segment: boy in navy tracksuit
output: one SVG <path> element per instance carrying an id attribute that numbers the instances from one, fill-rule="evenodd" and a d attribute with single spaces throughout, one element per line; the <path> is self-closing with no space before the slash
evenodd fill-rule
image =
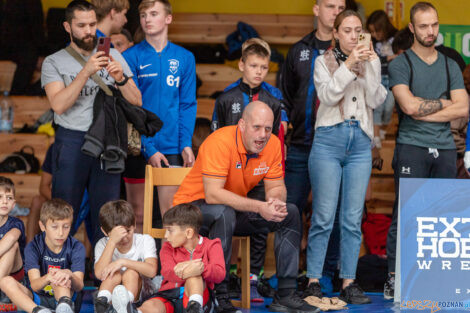
<path id="1" fill-rule="evenodd" d="M 239 68 L 242 73 L 242 78 L 227 87 L 221 95 L 216 99 L 211 126 L 212 131 L 225 126 L 236 125 L 241 117 L 245 106 L 250 102 L 258 100 L 266 103 L 272 109 L 274 114 L 273 133 L 277 135 L 283 143 L 284 132 L 287 128 L 288 119 L 283 107 L 283 100 L 281 92 L 276 88 L 263 81 L 268 72 L 271 51 L 269 46 L 265 41 L 258 38 L 251 38 L 242 44 L 242 56 L 239 62 Z M 260 289 L 264 285 L 258 284 L 258 280 L 265 257 L 267 232 L 254 234 L 250 238 L 251 286 L 251 301 L 256 302 L 263 302 L 264 300 L 258 292 L 258 288 L 263 296 L 271 296 L 268 293 L 273 291 L 266 289 L 267 284 L 265 284 L 265 290 Z M 265 201 L 264 185 L 261 183 L 249 192 L 248 197 Z"/>
<path id="2" fill-rule="evenodd" d="M 0 281 L 3 291 L 20 309 L 29 313 L 50 313 L 54 310 L 58 313 L 74 313 L 74 300 L 77 313 L 80 308 L 80 304 L 75 297 L 84 287 L 85 249 L 82 243 L 68 234 L 72 226 L 73 216 L 73 209 L 69 204 L 60 199 L 52 199 L 44 203 L 41 209 L 39 225 L 42 231 L 25 248 L 25 269 L 29 283 L 28 287 L 24 286 L 11 276 L 5 277 Z"/>
<path id="3" fill-rule="evenodd" d="M 172 20 L 171 6 L 168 0 L 152 0 L 142 2 L 139 6 L 140 21 L 145 37 L 143 41 L 126 50 L 123 54 L 133 73 L 135 82 L 142 93 L 143 107 L 159 116 L 163 122 L 163 128 L 153 137 L 142 136 L 142 151 L 147 163 L 155 167 L 170 166 L 192 166 L 195 159 L 191 148 L 197 108 L 196 95 L 196 82 L 195 59 L 192 53 L 183 48 L 168 41 L 168 27 Z M 174 186 L 159 186 L 158 190 L 161 213 L 162 214 L 171 207 L 173 195 L 178 188 Z M 145 161 L 141 160 L 140 167 L 145 166 Z M 140 183 L 142 196 L 144 183 Z"/>
<path id="4" fill-rule="evenodd" d="M 22 281 L 24 276 L 23 266 L 24 250 L 26 240 L 25 235 L 25 228 L 23 222 L 19 219 L 9 215 L 15 206 L 15 187 L 13 182 L 7 177 L 0 176 L 0 279 L 8 275 L 10 275 L 18 281 Z M 8 303 L 11 301 L 0 290 L 0 303 Z M 0 288 L 3 290 L 2 284 L 0 282 Z"/>

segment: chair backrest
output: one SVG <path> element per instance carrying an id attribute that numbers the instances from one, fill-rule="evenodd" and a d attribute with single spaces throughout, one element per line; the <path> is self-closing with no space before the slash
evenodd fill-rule
<path id="1" fill-rule="evenodd" d="M 147 165 L 145 175 L 145 184 L 144 207 L 143 232 L 144 234 L 148 234 L 155 238 L 164 238 L 165 230 L 160 228 L 152 228 L 153 214 L 153 196 L 154 186 L 179 186 L 192 168 L 157 168 Z"/>
<path id="2" fill-rule="evenodd" d="M 10 92 L 13 80 L 14 74 L 16 70 L 17 64 L 11 61 L 0 61 L 0 90 L 1 92 L 6 91 Z"/>

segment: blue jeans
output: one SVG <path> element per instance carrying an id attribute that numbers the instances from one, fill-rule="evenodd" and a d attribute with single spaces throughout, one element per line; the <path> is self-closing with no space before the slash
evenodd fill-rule
<path id="1" fill-rule="evenodd" d="M 309 170 L 311 181 L 313 197 L 313 209 L 308 241 L 307 258 L 307 278 L 321 278 L 324 261 L 330 235 L 332 230 L 338 203 L 340 203 L 339 225 L 340 229 L 340 278 L 349 279 L 355 279 L 356 270 L 361 241 L 361 222 L 366 191 L 371 171 L 371 140 L 361 129 L 358 121 L 350 120 L 331 126 L 317 128 L 309 159 Z"/>
<path id="2" fill-rule="evenodd" d="M 308 168 L 308 163 L 311 147 L 307 146 L 291 144 L 289 147 L 286 160 L 286 166 L 285 181 L 287 192 L 287 203 L 292 203 L 296 205 L 299 210 L 299 217 L 302 218 L 302 210 L 306 206 L 309 194 L 311 190 Z M 323 271 L 323 275 L 328 277 L 333 278 L 336 271 L 339 257 L 339 216 L 337 213 L 335 220 L 333 230 L 331 234 L 324 267 Z"/>

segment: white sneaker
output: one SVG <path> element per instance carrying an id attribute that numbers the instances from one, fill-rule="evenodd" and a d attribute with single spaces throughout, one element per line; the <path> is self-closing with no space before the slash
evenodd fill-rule
<path id="1" fill-rule="evenodd" d="M 112 295 L 112 305 L 114 309 L 115 309 L 117 313 L 131 313 L 132 311 L 132 303 L 130 303 L 130 299 L 128 291 L 123 285 L 119 285 L 114 288 Z"/>

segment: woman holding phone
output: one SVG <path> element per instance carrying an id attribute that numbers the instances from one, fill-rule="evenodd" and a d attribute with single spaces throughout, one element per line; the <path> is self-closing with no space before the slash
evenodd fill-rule
<path id="1" fill-rule="evenodd" d="M 337 16 L 334 23 L 332 48 L 316 59 L 314 77 L 315 87 L 320 103 L 317 114 L 314 139 L 309 158 L 309 172 L 311 181 L 313 200 L 313 210 L 308 240 L 307 273 L 309 280 L 309 288 L 314 288 L 321 277 L 325 255 L 338 203 L 340 211 L 339 221 L 340 225 L 340 276 L 343 280 L 340 298 L 348 303 L 357 304 L 371 303 L 369 299 L 354 281 L 361 242 L 361 222 L 366 191 L 371 171 L 371 141 L 373 137 L 373 115 L 372 110 L 383 102 L 386 96 L 386 90 L 381 84 L 380 61 L 366 36 L 360 36 L 362 32 L 362 23 L 359 15 L 351 10 L 345 10 Z M 366 41 L 365 45 L 358 41 L 360 37 Z"/>

